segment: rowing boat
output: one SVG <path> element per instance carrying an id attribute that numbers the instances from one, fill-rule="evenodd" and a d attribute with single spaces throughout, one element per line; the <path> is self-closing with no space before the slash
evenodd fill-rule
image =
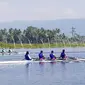
<path id="1" fill-rule="evenodd" d="M 32 60 L 34 59 L 30 60 L 24 60 L 12 61 L 0 61 L 0 64 L 21 64 L 34 63 L 45 62 L 49 62 L 47 63 L 52 62 L 72 62 L 70 61 L 74 62 L 85 61 L 85 59 L 83 58 L 79 58 L 72 60 L 73 59 L 62 60 L 58 59 L 54 60 Z"/>

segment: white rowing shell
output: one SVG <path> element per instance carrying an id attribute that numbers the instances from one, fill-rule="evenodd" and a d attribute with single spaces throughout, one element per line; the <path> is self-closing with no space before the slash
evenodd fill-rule
<path id="1" fill-rule="evenodd" d="M 32 62 L 34 63 L 41 62 L 71 62 L 68 60 L 53 60 L 55 61 L 51 60 L 47 60 L 49 61 L 43 60 L 41 61 L 37 60 L 39 61 L 27 60 L 22 60 L 20 61 L 0 61 L 0 64 L 24 64 Z M 78 59 L 76 60 L 70 60 L 74 62 L 77 61 L 85 61 L 85 59 Z"/>

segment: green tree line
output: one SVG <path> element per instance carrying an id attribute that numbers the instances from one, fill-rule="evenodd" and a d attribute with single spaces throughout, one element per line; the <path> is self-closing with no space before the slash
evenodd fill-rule
<path id="1" fill-rule="evenodd" d="M 9 43 L 14 43 L 19 44 L 20 43 L 27 44 L 31 44 L 29 43 L 34 44 L 38 44 L 49 43 L 51 44 L 56 43 L 69 44 L 72 43 L 70 44 L 75 43 L 79 43 L 77 44 L 84 43 L 85 41 L 85 36 L 81 36 L 75 32 L 75 30 L 72 26 L 72 33 L 71 31 L 72 36 L 70 37 L 65 35 L 65 33 L 61 33 L 61 30 L 59 28 L 51 29 L 53 30 L 48 29 L 40 28 L 30 26 L 28 27 L 27 28 L 23 30 L 15 28 L 13 29 L 14 28 L 7 29 L 5 28 L 0 30 L 0 42 Z"/>

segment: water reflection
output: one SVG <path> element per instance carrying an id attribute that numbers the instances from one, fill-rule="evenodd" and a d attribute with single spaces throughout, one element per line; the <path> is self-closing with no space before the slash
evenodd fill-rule
<path id="1" fill-rule="evenodd" d="M 75 78 L 79 76 L 73 72 L 74 70 L 75 65 L 77 67 L 75 68 L 79 69 L 76 65 L 77 65 L 79 64 L 73 65 L 76 63 L 72 64 L 73 63 L 58 62 L 54 63 L 54 62 L 49 63 L 45 62 L 37 62 L 39 63 L 34 63 L 30 64 L 32 63 L 29 64 L 29 63 L 25 65 L 25 72 L 26 76 L 25 77 L 26 85 L 65 85 L 67 82 L 67 84 L 71 83 L 70 85 L 72 85 L 72 83 L 72 81 L 74 85 L 75 85 L 74 79 L 77 83 L 77 81 L 75 79 L 79 80 L 77 79 L 79 78 Z M 80 70 L 79 73 L 80 75 Z M 82 76 L 81 78 L 83 79 Z M 76 76 L 73 76 L 74 75 Z"/>
<path id="2" fill-rule="evenodd" d="M 63 62 L 62 60 L 61 65 L 65 66 L 66 62 Z"/>
<path id="3" fill-rule="evenodd" d="M 25 71 L 26 76 L 25 74 L 25 78 L 26 82 L 25 80 L 26 84 L 27 85 L 29 84 L 30 75 L 30 73 L 29 69 L 30 71 L 29 64 L 31 63 L 27 63 L 25 66 L 26 70 Z"/>
<path id="4" fill-rule="evenodd" d="M 50 64 L 51 76 L 54 76 L 56 71 L 55 68 L 56 70 L 56 66 L 57 62 L 50 62 Z"/>
<path id="5" fill-rule="evenodd" d="M 61 62 L 61 70 L 63 73 L 64 75 L 66 71 L 66 62 Z"/>
<path id="6" fill-rule="evenodd" d="M 46 63 L 44 62 L 39 62 L 39 65 L 42 66 Z"/>
<path id="7" fill-rule="evenodd" d="M 44 75 L 44 71 L 45 67 L 43 66 L 45 66 L 45 62 L 39 62 L 40 71 L 40 75 Z"/>
<path id="8" fill-rule="evenodd" d="M 66 66 L 67 63 L 63 62 L 61 62 L 61 78 L 63 82 L 62 82 L 63 84 L 64 80 L 66 80 L 67 75 L 67 71 Z"/>
<path id="9" fill-rule="evenodd" d="M 26 65 L 25 65 L 27 70 L 28 70 L 29 64 L 28 62 Z"/>
<path id="10" fill-rule="evenodd" d="M 51 65 L 53 65 L 57 63 L 56 61 L 54 62 L 50 62 Z"/>

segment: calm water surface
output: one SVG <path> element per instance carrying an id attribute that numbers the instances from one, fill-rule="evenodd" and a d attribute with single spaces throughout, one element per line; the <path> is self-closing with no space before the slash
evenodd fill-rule
<path id="1" fill-rule="evenodd" d="M 25 65 L 26 64 L 12 64 L 0 65 L 0 85 L 85 85 L 85 62 L 72 62 L 66 63 L 58 62 L 56 63 L 29 63 Z M 23 49 L 25 50 L 16 50 L 20 53 L 16 54 L 14 54 L 8 55 L 9 54 L 4 55 L 0 55 L 0 59 L 1 61 L 6 60 L 22 60 L 20 59 L 24 58 L 24 52 L 28 49 Z M 81 48 L 77 49 L 77 48 L 72 50 L 72 48 L 70 49 L 65 49 L 68 50 L 67 54 L 68 56 L 85 57 L 85 53 L 83 52 L 78 52 L 76 51 L 80 51 L 83 49 Z M 29 49 L 31 54 L 32 53 L 34 53 L 30 55 L 33 57 L 37 57 L 38 53 L 41 49 Z M 59 56 L 60 53 L 58 52 L 61 52 L 61 49 L 52 49 L 57 53 L 55 54 Z M 45 55 L 49 56 L 49 52 L 50 50 L 45 49 L 44 51 L 46 52 Z M 73 52 L 72 54 L 72 51 L 75 51 L 75 53 Z M 83 50 L 84 52 L 84 47 Z"/>

